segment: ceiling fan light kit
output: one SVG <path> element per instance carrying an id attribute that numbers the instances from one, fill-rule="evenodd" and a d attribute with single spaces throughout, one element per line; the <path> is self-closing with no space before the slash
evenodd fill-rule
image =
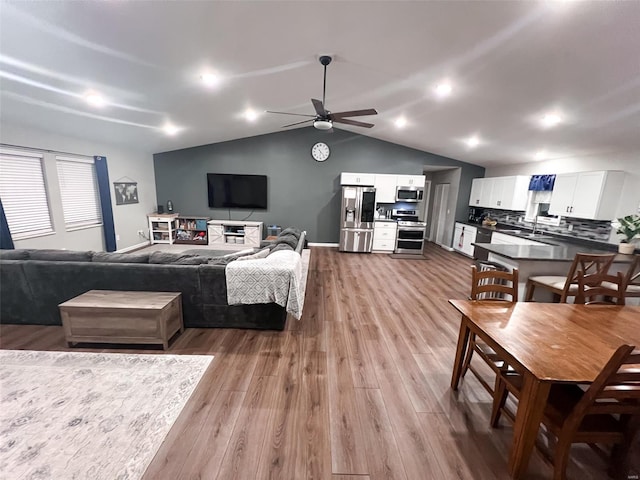
<path id="1" fill-rule="evenodd" d="M 313 125 L 316 129 L 321 130 L 329 130 L 331 129 L 333 125 L 331 121 L 321 120 L 315 120 Z"/>
<path id="2" fill-rule="evenodd" d="M 377 115 L 377 111 L 373 108 L 367 109 L 339 112 L 333 113 L 327 110 L 325 106 L 326 80 L 327 66 L 332 62 L 332 57 L 328 55 L 321 55 L 318 59 L 324 69 L 323 86 L 323 94 L 322 101 L 315 99 L 310 99 L 317 115 L 311 115 L 273 111 L 267 111 L 267 113 L 273 113 L 307 117 L 311 117 L 310 119 L 286 125 L 281 128 L 284 128 L 313 122 L 313 125 L 316 129 L 331 132 L 334 123 L 339 123 L 367 128 L 371 128 L 375 124 L 353 120 L 345 117 Z"/>

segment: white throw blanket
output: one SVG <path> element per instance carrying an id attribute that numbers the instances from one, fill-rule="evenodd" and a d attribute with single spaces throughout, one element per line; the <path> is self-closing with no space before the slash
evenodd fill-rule
<path id="1" fill-rule="evenodd" d="M 277 251 L 262 259 L 230 262 L 226 267 L 227 300 L 230 305 L 275 303 L 287 309 L 285 310 L 297 319 L 301 318 L 304 299 L 304 291 L 301 255 L 294 251 Z"/>

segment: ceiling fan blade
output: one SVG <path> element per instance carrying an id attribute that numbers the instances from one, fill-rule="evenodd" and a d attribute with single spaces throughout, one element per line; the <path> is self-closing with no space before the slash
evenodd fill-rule
<path id="1" fill-rule="evenodd" d="M 293 126 L 305 123 L 312 122 L 315 120 L 313 119 L 309 119 L 311 120 L 306 120 L 299 122 L 294 123 L 282 126 L 281 128 L 284 128 Z"/>
<path id="2" fill-rule="evenodd" d="M 323 104 L 324 103 L 319 100 L 315 99 L 311 99 L 311 101 L 318 115 L 322 117 L 327 117 L 328 113 L 325 109 Z"/>
<path id="3" fill-rule="evenodd" d="M 368 128 L 370 128 L 374 126 L 374 124 L 357 121 L 353 120 L 340 118 L 336 119 L 334 117 L 333 122 L 335 123 L 339 123 L 356 126 Z"/>
<path id="4" fill-rule="evenodd" d="M 301 116 L 315 118 L 315 115 L 300 114 L 294 113 L 285 112 L 271 111 L 266 111 L 266 113 L 283 114 L 288 115 Z"/>
<path id="5" fill-rule="evenodd" d="M 345 117 L 361 116 L 376 115 L 378 112 L 374 109 L 361 109 L 363 110 L 358 110 L 332 113 L 330 114 L 333 119 Z"/>

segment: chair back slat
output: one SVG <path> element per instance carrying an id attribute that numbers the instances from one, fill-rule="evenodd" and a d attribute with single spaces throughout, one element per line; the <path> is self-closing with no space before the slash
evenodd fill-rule
<path id="1" fill-rule="evenodd" d="M 575 304 L 608 304 L 625 305 L 625 289 L 626 291 L 625 277 L 622 272 L 618 272 L 615 276 L 604 273 L 599 273 L 585 274 L 579 271 L 577 275 L 578 285 L 578 289 L 575 299 Z M 605 286 L 602 282 L 607 282 Z"/>
<path id="2" fill-rule="evenodd" d="M 638 352 L 634 352 L 635 346 L 622 345 L 615 352 L 597 377 L 574 408 L 567 421 L 577 426 L 584 416 L 594 414 L 609 414 L 620 413 L 622 409 L 626 413 L 640 414 L 640 371 L 626 368 L 625 365 L 636 365 Z"/>
<path id="3" fill-rule="evenodd" d="M 625 277 L 626 285 L 640 285 L 640 254 L 636 254 L 633 261 L 630 266 Z"/>
<path id="4" fill-rule="evenodd" d="M 518 270 L 513 268 L 512 272 L 496 270 L 495 269 L 479 271 L 474 264 L 472 267 L 472 286 L 470 298 L 473 300 L 488 301 L 498 301 L 517 302 L 518 296 Z"/>
<path id="5" fill-rule="evenodd" d="M 591 274 L 606 274 L 608 271 L 616 255 L 617 254 L 595 254 L 577 253 L 568 272 L 561 297 L 561 302 L 566 302 L 569 296 L 569 292 L 572 285 L 576 285 L 578 281 L 578 275 L 581 271 L 584 275 Z"/>
<path id="6" fill-rule="evenodd" d="M 589 408 L 587 412 L 588 415 L 612 415 L 637 414 L 639 407 L 637 403 L 628 404 L 620 402 L 611 402 L 613 403 L 601 404 L 596 404 Z"/>

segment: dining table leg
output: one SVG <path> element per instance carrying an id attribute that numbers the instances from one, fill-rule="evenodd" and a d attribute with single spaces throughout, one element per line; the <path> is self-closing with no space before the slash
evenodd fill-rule
<path id="1" fill-rule="evenodd" d="M 536 440 L 551 386 L 550 382 L 543 382 L 528 372 L 524 376 L 524 382 L 515 417 L 513 443 L 509 460 L 509 472 L 514 479 L 518 479 L 526 472 L 529 460 Z"/>
<path id="2" fill-rule="evenodd" d="M 467 318 L 463 314 L 461 321 L 460 329 L 458 339 L 455 359 L 454 361 L 451 385 L 452 390 L 457 390 L 467 347 L 468 347 L 468 340 L 470 335 L 469 322 Z"/>

